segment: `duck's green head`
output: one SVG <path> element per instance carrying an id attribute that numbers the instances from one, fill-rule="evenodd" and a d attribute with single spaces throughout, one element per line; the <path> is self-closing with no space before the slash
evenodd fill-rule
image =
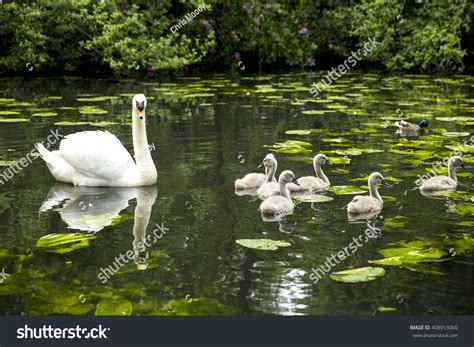
<path id="1" fill-rule="evenodd" d="M 428 126 L 428 121 L 425 119 L 424 119 L 420 121 L 419 126 L 421 128 L 427 128 Z"/>

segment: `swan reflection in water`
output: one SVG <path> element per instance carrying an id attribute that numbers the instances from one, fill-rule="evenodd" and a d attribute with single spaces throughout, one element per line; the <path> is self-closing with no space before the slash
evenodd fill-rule
<path id="1" fill-rule="evenodd" d="M 148 256 L 145 245 L 147 240 L 146 232 L 150 217 L 152 208 L 155 202 L 157 194 L 157 186 L 123 188 L 113 187 L 75 187 L 71 185 L 58 183 L 51 188 L 41 206 L 39 212 L 42 213 L 53 209 L 59 212 L 62 220 L 67 224 L 69 228 L 89 232 L 97 232 L 108 226 L 112 225 L 119 217 L 121 211 L 129 206 L 129 200 L 137 199 L 134 215 L 133 240 L 134 261 L 138 269 L 143 270 L 148 266 L 147 260 Z"/>

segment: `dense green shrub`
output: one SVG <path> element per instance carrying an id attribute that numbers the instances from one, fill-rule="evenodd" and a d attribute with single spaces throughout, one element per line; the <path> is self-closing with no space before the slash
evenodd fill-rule
<path id="1" fill-rule="evenodd" d="M 4 2 L 0 7 L 0 71 L 11 73 L 26 71 L 26 64 L 32 64 L 35 70 L 46 73 L 129 73 L 133 71 L 146 72 L 151 76 L 158 70 L 174 70 L 188 67 L 221 68 L 239 68 L 242 61 L 248 68 L 269 69 L 275 67 L 320 67 L 337 64 L 370 39 L 375 38 L 382 44 L 361 62 L 392 71 L 398 70 L 420 72 L 459 72 L 467 55 L 473 55 L 472 47 L 462 47 L 467 43 L 474 14 L 474 6 L 471 0 L 442 1 L 356 0 L 339 1 L 301 0 L 272 1 L 246 0 L 242 1 L 208 0 L 205 4 L 206 10 L 174 32 L 170 29 L 204 2 L 200 0 L 175 1 L 169 0 L 148 1 L 90 0 L 38 0 L 27 2 Z"/>

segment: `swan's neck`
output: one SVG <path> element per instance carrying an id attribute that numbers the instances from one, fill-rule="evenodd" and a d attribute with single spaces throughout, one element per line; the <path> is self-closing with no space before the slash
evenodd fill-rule
<path id="1" fill-rule="evenodd" d="M 136 163 L 138 168 L 139 174 L 139 179 L 146 180 L 150 180 L 149 184 L 155 183 L 156 179 L 156 169 L 153 161 L 151 155 L 147 139 L 145 119 L 145 115 L 143 114 L 144 119 L 140 119 L 134 107 L 132 113 L 132 131 L 133 141 L 134 155 Z M 153 182 L 153 177 L 155 178 Z"/>
<path id="2" fill-rule="evenodd" d="M 291 198 L 286 187 L 286 183 L 282 182 L 279 182 L 280 193 L 281 195 L 282 196 L 290 200 L 291 202 Z"/>
<path id="3" fill-rule="evenodd" d="M 369 189 L 370 196 L 376 199 L 377 199 L 382 205 L 383 201 L 377 189 L 376 183 L 374 182 L 368 181 Z"/>
<path id="4" fill-rule="evenodd" d="M 267 173 L 266 182 L 273 182 L 274 178 L 277 169 L 277 165 L 275 162 L 275 164 L 271 166 L 268 168 Z"/>
<path id="5" fill-rule="evenodd" d="M 448 168 L 448 174 L 451 179 L 453 179 L 457 184 L 456 168 L 455 169 L 454 165 L 449 165 Z"/>
<path id="6" fill-rule="evenodd" d="M 316 175 L 316 177 L 320 178 L 322 180 L 326 183 L 329 184 L 329 180 L 325 174 L 324 173 L 320 164 L 316 162 L 313 163 L 315 164 L 313 164 Z"/>

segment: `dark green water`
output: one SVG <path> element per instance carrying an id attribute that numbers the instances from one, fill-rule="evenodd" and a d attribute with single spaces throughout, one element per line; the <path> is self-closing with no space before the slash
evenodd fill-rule
<path id="1" fill-rule="evenodd" d="M 56 129 L 63 135 L 84 130 L 109 130 L 131 151 L 131 96 L 143 92 L 148 98 L 148 140 L 157 148 L 152 153 L 160 177 L 155 188 L 128 189 L 80 188 L 57 186 L 42 159 L 35 161 L 0 187 L 0 269 L 9 275 L 0 284 L 0 315 L 124 313 L 140 314 L 335 315 L 374 315 L 381 306 L 395 308 L 388 314 L 474 314 L 474 260 L 471 239 L 473 235 L 472 170 L 472 145 L 463 156 L 467 170 L 459 173 L 458 193 L 444 199 L 431 199 L 412 189 L 418 176 L 451 153 L 450 147 L 470 139 L 474 123 L 474 77 L 439 78 L 424 76 L 384 76 L 373 74 L 347 74 L 329 89 L 314 102 L 308 91 L 310 83 L 319 79 L 314 75 L 299 74 L 241 78 L 238 85 L 232 77 L 222 75 L 188 78 L 162 85 L 75 79 L 2 79 L 0 94 L 0 142 L 0 161 L 18 161 Z M 384 258 L 378 251 L 419 239 L 443 253 L 438 259 L 417 264 L 384 267 L 385 275 L 369 282 L 351 284 L 336 282 L 327 275 L 314 285 L 309 277 L 311 269 L 325 263 L 326 257 L 342 249 L 367 228 L 366 223 L 349 223 L 343 207 L 352 199 L 352 195 L 325 194 L 335 199 L 324 203 L 301 203 L 284 222 L 264 222 L 257 210 L 260 202 L 256 197 L 235 195 L 233 181 L 256 168 L 269 150 L 263 146 L 290 140 L 310 142 L 307 153 L 276 153 L 280 170 L 291 169 L 298 176 L 312 175 L 311 156 L 322 151 L 338 164 L 324 170 L 334 186 L 366 186 L 366 175 L 379 170 L 393 185 L 380 190 L 386 202 L 376 224 L 383 236 L 366 242 L 356 253 L 335 267 L 333 271 L 369 266 L 368 261 Z M 134 249 L 134 242 L 144 237 L 144 223 L 150 236 L 157 223 L 170 230 L 139 256 L 148 269 L 141 271 L 133 260 L 103 284 L 98 277 L 100 269 L 112 265 L 115 257 Z M 51 233 L 86 233 L 86 228 L 98 230 L 87 245 L 63 254 L 51 253 L 37 246 L 38 239 Z M 404 139 L 394 134 L 393 121 L 403 113 L 405 118 L 416 122 L 425 117 L 430 123 L 430 133 L 425 137 Z M 290 242 L 291 246 L 271 252 L 240 247 L 235 240 L 265 238 Z M 58 197 L 60 203 L 52 209 L 39 212 L 49 193 Z M 286 130 L 314 129 L 309 135 L 287 135 Z M 103 108 L 102 114 L 84 114 L 86 105 Z M 57 122 L 106 122 L 99 127 Z M 305 114 L 306 109 L 331 111 L 320 114 Z M 115 96 L 111 99 L 87 101 L 88 97 Z M 47 112 L 57 113 L 48 117 L 32 114 Z M 107 226 L 118 213 L 122 218 Z M 375 153 L 367 153 L 367 149 L 380 149 Z M 2 172 L 8 169 L 8 163 L 3 163 Z"/>

